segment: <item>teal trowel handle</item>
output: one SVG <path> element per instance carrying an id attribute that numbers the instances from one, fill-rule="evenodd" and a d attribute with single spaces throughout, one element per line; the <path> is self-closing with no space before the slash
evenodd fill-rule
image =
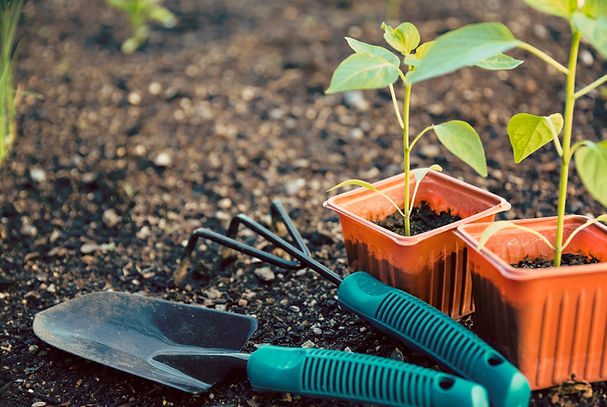
<path id="1" fill-rule="evenodd" d="M 393 336 L 398 337 L 408 345 L 424 352 L 462 376 L 482 385 L 487 389 L 491 403 L 494 407 L 503 407 L 528 406 L 530 395 L 530 387 L 524 375 L 501 355 L 470 331 L 435 308 L 411 295 L 382 283 L 364 272 L 357 272 L 345 278 L 338 289 L 338 300 L 341 306 L 354 312 L 369 321 L 381 330 Z"/>
<path id="2" fill-rule="evenodd" d="M 456 407 L 490 407 L 486 391 L 483 387 L 475 383 L 444 373 L 380 357 L 329 350 L 315 349 L 289 348 L 266 345 L 252 353 L 247 364 L 247 375 L 254 389 L 259 390 L 290 392 L 319 397 L 336 398 L 353 401 L 393 406 Z"/>

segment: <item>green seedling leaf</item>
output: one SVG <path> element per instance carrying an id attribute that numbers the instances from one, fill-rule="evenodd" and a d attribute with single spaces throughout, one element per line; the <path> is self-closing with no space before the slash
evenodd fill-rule
<path id="1" fill-rule="evenodd" d="M 607 2 L 604 0 L 585 0 L 582 10 L 583 13 L 592 18 L 596 18 L 607 17 Z"/>
<path id="2" fill-rule="evenodd" d="M 580 12 L 574 14 L 572 19 L 575 26 L 582 34 L 599 52 L 603 57 L 607 57 L 607 17 L 591 18 Z"/>
<path id="3" fill-rule="evenodd" d="M 388 196 L 384 193 L 378 190 L 371 184 L 365 181 L 356 179 L 351 179 L 343 182 L 327 190 L 328 193 L 336 189 L 346 186 L 359 186 L 368 189 L 381 195 L 385 198 L 395 207 L 399 214 L 405 218 L 404 214 L 396 203 Z"/>
<path id="4" fill-rule="evenodd" d="M 379 192 L 373 185 L 365 181 L 356 179 L 350 179 L 330 188 L 327 192 L 330 192 L 337 189 L 347 186 L 357 186 L 365 188 L 371 190 L 375 192 Z"/>
<path id="5" fill-rule="evenodd" d="M 555 139 L 558 144 L 558 135 L 561 131 L 563 126 L 563 117 L 558 112 L 549 116 L 537 116 L 525 113 L 519 113 L 511 118 L 507 126 L 507 130 L 513 150 L 515 162 L 518 163 L 531 154 L 549 142 Z"/>
<path id="6" fill-rule="evenodd" d="M 346 40 L 350 46 L 356 53 L 369 54 L 382 58 L 391 63 L 398 68 L 400 64 L 400 58 L 388 50 L 382 47 L 369 44 L 365 43 L 349 37 L 346 37 Z"/>
<path id="7" fill-rule="evenodd" d="M 420 36 L 419 32 L 415 26 L 408 22 L 404 22 L 395 29 L 383 22 L 380 28 L 384 29 L 384 38 L 389 45 L 404 55 L 410 54 L 420 43 Z"/>
<path id="8" fill-rule="evenodd" d="M 434 125 L 433 128 L 439 140 L 448 150 L 474 169 L 478 173 L 482 176 L 487 176 L 486 160 L 484 150 L 478 133 L 466 122 L 457 120 L 453 120 L 439 125 Z"/>
<path id="9" fill-rule="evenodd" d="M 596 143 L 587 141 L 575 151 L 575 162 L 577 171 L 584 184 L 592 196 L 600 202 L 603 206 L 607 207 L 607 141 Z"/>
<path id="10" fill-rule="evenodd" d="M 423 178 L 427 175 L 430 170 L 441 172 L 442 168 L 439 164 L 434 164 L 427 168 L 420 169 L 414 172 L 414 175 L 416 182 L 413 193 L 412 193 L 410 201 L 409 213 L 412 212 L 415 199 L 418 188 Z"/>
<path id="11" fill-rule="evenodd" d="M 577 0 L 524 0 L 528 5 L 536 9 L 545 13 L 553 15 L 567 18 L 571 16 L 573 12 L 577 9 Z"/>
<path id="12" fill-rule="evenodd" d="M 581 225 L 572 232 L 562 246 L 561 251 L 564 252 L 566 248 L 570 243 L 575 235 L 576 235 L 581 231 L 587 227 L 600 221 L 605 222 L 607 222 L 607 214 L 603 214 L 593 219 L 589 219 L 588 221 Z"/>
<path id="13" fill-rule="evenodd" d="M 398 79 L 400 71 L 394 64 L 383 58 L 366 53 L 352 54 L 339 65 L 334 73 L 329 88 L 324 92 L 328 94 L 351 90 L 383 88 L 393 83 Z"/>
<path id="14" fill-rule="evenodd" d="M 511 57 L 502 53 L 492 57 L 482 60 L 476 63 L 475 66 L 488 70 L 507 70 L 514 69 L 524 62 L 523 61 Z"/>
<path id="15" fill-rule="evenodd" d="M 434 43 L 434 41 L 430 41 L 422 44 L 417 48 L 414 54 L 409 54 L 405 56 L 404 60 L 405 64 L 412 66 L 417 66 L 419 64 L 430 48 Z"/>
<path id="16" fill-rule="evenodd" d="M 507 27 L 499 23 L 482 23 L 465 26 L 445 34 L 438 38 L 429 49 L 416 69 L 407 75 L 407 82 L 412 84 L 427 79 L 451 72 L 463 67 L 473 65 L 516 47 L 520 43 L 514 37 Z"/>
<path id="17" fill-rule="evenodd" d="M 554 251 L 554 247 L 548 239 L 543 235 L 537 231 L 533 229 L 522 226 L 509 221 L 497 221 L 488 226 L 482 233 L 479 239 L 477 247 L 478 250 L 481 250 L 490 238 L 496 233 L 501 230 L 508 228 L 513 228 L 528 232 L 535 235 L 541 239 Z"/>

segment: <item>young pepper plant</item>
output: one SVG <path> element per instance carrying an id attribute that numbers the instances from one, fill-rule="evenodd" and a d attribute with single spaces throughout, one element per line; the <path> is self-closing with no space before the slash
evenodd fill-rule
<path id="1" fill-rule="evenodd" d="M 139 48 L 147 39 L 150 33 L 149 22 L 154 21 L 161 23 L 168 28 L 174 27 L 177 21 L 174 15 L 160 4 L 158 0 L 106 0 L 108 4 L 128 15 L 131 27 L 131 37 L 124 41 L 121 47 L 123 53 L 130 54 Z"/>
<path id="2" fill-rule="evenodd" d="M 432 42 L 420 43 L 420 34 L 416 27 L 407 21 L 394 28 L 384 23 L 381 27 L 384 31 L 384 39 L 393 49 L 399 52 L 400 57 L 384 47 L 372 45 L 346 37 L 348 43 L 355 53 L 346 58 L 335 70 L 329 87 L 325 93 L 329 94 L 353 90 L 375 89 L 388 87 L 392 98 L 395 114 L 403 133 L 403 153 L 405 178 L 404 193 L 405 203 L 402 211 L 394 202 L 390 200 L 404 219 L 405 232 L 408 237 L 411 233 L 410 220 L 415 192 L 422 179 L 430 169 L 441 170 L 437 164 L 416 173 L 416 189 L 411 195 L 409 181 L 411 152 L 415 144 L 426 134 L 432 130 L 443 145 L 452 153 L 471 167 L 482 176 L 487 176 L 486 160 L 483 147 L 479 136 L 470 124 L 457 119 L 440 124 L 433 124 L 425 128 L 411 140 L 410 127 L 410 104 L 412 84 L 408 77 L 415 72 L 418 65 L 423 61 L 428 50 L 432 48 Z M 506 56 L 507 64 L 502 60 L 490 59 L 477 61 L 478 66 L 488 69 L 507 69 L 515 66 L 520 62 Z M 348 180 L 330 189 L 329 191 L 348 185 L 358 185 L 378 192 L 371 184 L 360 180 Z M 400 79 L 404 88 L 403 106 L 401 115 L 394 85 Z"/>
<path id="3" fill-rule="evenodd" d="M 575 0 L 523 0 L 529 5 L 543 12 L 567 19 L 570 23 L 572 38 L 567 66 L 562 65 L 542 51 L 527 43 L 516 39 L 504 24 L 486 23 L 469 25 L 445 34 L 437 39 L 416 70 L 407 78 L 412 83 L 447 73 L 482 60 L 501 57 L 501 53 L 519 47 L 535 55 L 565 75 L 566 100 L 563 113 L 554 113 L 547 116 L 538 116 L 526 113 L 519 113 L 512 117 L 508 124 L 507 129 L 513 150 L 515 162 L 519 162 L 546 144 L 553 142 L 561 163 L 558 199 L 556 240 L 554 246 L 544 238 L 554 252 L 554 266 L 559 268 L 564 249 L 574 235 L 584 228 L 599 221 L 607 221 L 607 215 L 602 215 L 585 223 L 573 232 L 563 244 L 564 221 L 570 161 L 574 159 L 577 171 L 589 193 L 603 205 L 607 206 L 607 141 L 596 142 L 584 140 L 572 144 L 573 114 L 576 100 L 607 81 L 607 73 L 576 92 L 576 75 L 578 52 L 582 37 L 592 44 L 603 57 L 607 57 L 607 0 L 586 0 L 580 4 Z M 508 222 L 500 222 L 489 227 L 479 239 L 483 245 L 493 233 L 506 227 L 514 227 L 535 232 Z"/>

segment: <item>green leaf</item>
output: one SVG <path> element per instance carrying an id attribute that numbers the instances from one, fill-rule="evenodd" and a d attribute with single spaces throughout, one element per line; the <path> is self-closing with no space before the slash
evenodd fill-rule
<path id="1" fill-rule="evenodd" d="M 607 207 L 607 141 L 596 143 L 586 141 L 584 145 L 577 149 L 575 156 L 575 162 L 578 173 L 584 184 L 592 196 L 600 202 L 603 206 Z"/>
<path id="2" fill-rule="evenodd" d="M 607 17 L 603 17 L 595 19 L 589 17 L 581 13 L 575 13 L 573 16 L 573 22 L 576 27 L 582 34 L 599 52 L 603 57 L 607 57 Z"/>
<path id="3" fill-rule="evenodd" d="M 326 191 L 329 192 L 341 188 L 345 186 L 358 186 L 377 192 L 377 189 L 371 184 L 365 181 L 356 179 L 351 179 L 343 182 L 335 186 Z"/>
<path id="4" fill-rule="evenodd" d="M 416 182 L 416 186 L 420 183 L 422 179 L 426 176 L 429 171 L 432 170 L 440 172 L 442 171 L 442 167 L 438 164 L 434 164 L 427 168 L 417 169 L 419 170 L 415 171 L 414 175 Z"/>
<path id="5" fill-rule="evenodd" d="M 523 63 L 523 61 L 511 57 L 502 53 L 494 56 L 480 61 L 475 64 L 475 66 L 488 70 L 508 70 L 513 69 Z"/>
<path id="6" fill-rule="evenodd" d="M 448 150 L 470 166 L 478 173 L 482 176 L 486 176 L 487 172 L 485 155 L 481 140 L 476 131 L 466 122 L 457 120 L 453 120 L 439 125 L 434 125 L 433 128 L 439 140 Z"/>
<path id="7" fill-rule="evenodd" d="M 419 45 L 420 39 L 420 35 L 416 27 L 412 24 L 408 22 L 404 22 L 395 29 L 383 22 L 381 27 L 384 31 L 384 38 L 389 45 L 398 51 L 405 55 L 407 55 Z"/>
<path id="8" fill-rule="evenodd" d="M 524 0 L 528 5 L 536 9 L 545 13 L 558 16 L 567 18 L 571 16 L 573 12 L 577 9 L 577 0 Z"/>
<path id="9" fill-rule="evenodd" d="M 596 18 L 607 17 L 607 2 L 604 0 L 585 0 L 582 10 L 583 13 L 592 18 Z"/>
<path id="10" fill-rule="evenodd" d="M 349 90 L 382 88 L 395 82 L 399 76 L 400 70 L 390 62 L 383 58 L 366 53 L 362 54 L 354 54 L 345 59 L 337 68 L 333 75 L 329 88 L 324 92 L 328 94 Z"/>
<path id="11" fill-rule="evenodd" d="M 369 44 L 365 43 L 349 37 L 346 37 L 346 39 L 351 48 L 357 53 L 365 53 L 373 55 L 382 58 L 391 63 L 396 67 L 399 67 L 400 63 L 400 58 L 388 50 L 382 47 Z"/>
<path id="12" fill-rule="evenodd" d="M 538 237 L 542 240 L 554 251 L 554 247 L 548 239 L 536 230 L 520 225 L 514 223 L 509 221 L 498 221 L 491 224 L 484 230 L 479 238 L 477 249 L 480 250 L 494 234 L 503 229 L 512 228 L 527 232 L 534 235 Z"/>
<path id="13" fill-rule="evenodd" d="M 417 66 L 419 64 L 430 48 L 434 43 L 434 41 L 429 41 L 418 46 L 414 54 L 409 54 L 405 56 L 404 60 L 405 64 L 412 66 Z"/>
<path id="14" fill-rule="evenodd" d="M 415 199 L 419 186 L 422 180 L 427 174 L 431 170 L 442 172 L 442 168 L 439 164 L 434 164 L 430 166 L 431 167 L 415 170 L 414 175 L 416 182 L 413 192 L 411 196 L 410 201 L 409 213 L 412 212 Z"/>
<path id="15" fill-rule="evenodd" d="M 520 43 L 514 37 L 507 27 L 499 23 L 482 23 L 465 26 L 447 33 L 438 38 L 426 53 L 418 67 L 407 75 L 407 82 L 412 84 L 427 79 L 451 72 L 463 67 L 475 64 L 516 47 Z"/>
<path id="16" fill-rule="evenodd" d="M 370 190 L 375 192 L 379 194 L 389 201 L 401 216 L 406 217 L 402 211 L 396 203 L 387 195 L 381 191 L 377 190 L 373 185 L 365 181 L 360 180 L 356 179 L 351 179 L 343 182 L 329 189 L 327 192 L 329 192 L 342 187 L 347 186 L 359 186 Z"/>
<path id="17" fill-rule="evenodd" d="M 561 132 L 563 125 L 563 119 L 560 113 L 556 113 L 549 116 L 537 116 L 525 113 L 519 113 L 511 118 L 507 126 L 507 130 L 513 150 L 515 162 L 518 163 L 531 154 L 555 138 Z"/>

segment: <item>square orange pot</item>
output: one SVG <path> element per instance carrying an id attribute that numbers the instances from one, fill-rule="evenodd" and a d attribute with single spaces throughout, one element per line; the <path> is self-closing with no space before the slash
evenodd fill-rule
<path id="1" fill-rule="evenodd" d="M 532 389 L 545 388 L 562 383 L 574 374 L 576 378 L 591 382 L 607 380 L 607 263 L 540 269 L 517 269 L 512 266 L 527 256 L 531 259 L 539 257 L 552 258 L 553 252 L 538 236 L 515 229 L 505 229 L 496 233 L 481 251 L 476 249 L 478 238 L 488 224 L 461 225 L 457 232 L 469 247 L 469 261 L 473 276 L 473 285 L 476 304 L 475 331 L 513 363 L 528 379 Z M 577 234 L 565 251 L 574 254 L 592 255 L 603 262 L 607 261 L 607 227 L 596 223 Z M 552 241 L 556 238 L 556 217 L 515 221 L 519 224 L 535 229 Z M 566 216 L 564 238 L 588 219 L 581 216 Z"/>
<path id="2" fill-rule="evenodd" d="M 410 237 L 402 236 L 381 227 L 372 222 L 384 219 L 396 211 L 390 202 L 379 194 L 364 188 L 353 190 L 331 198 L 323 204 L 339 215 L 351 270 L 365 271 L 384 282 L 418 297 L 454 318 L 459 318 L 474 311 L 471 282 L 463 242 L 453 233 L 457 226 L 471 222 L 492 221 L 496 213 L 509 209 L 510 205 L 502 198 L 439 172 L 431 171 L 422 180 L 415 199 L 415 205 L 427 201 L 431 208 L 438 211 L 449 210 L 461 216 L 462 220 Z M 404 204 L 404 173 L 373 184 L 376 188 L 386 194 L 402 208 Z M 414 169 L 410 175 L 410 190 L 415 189 Z"/>

